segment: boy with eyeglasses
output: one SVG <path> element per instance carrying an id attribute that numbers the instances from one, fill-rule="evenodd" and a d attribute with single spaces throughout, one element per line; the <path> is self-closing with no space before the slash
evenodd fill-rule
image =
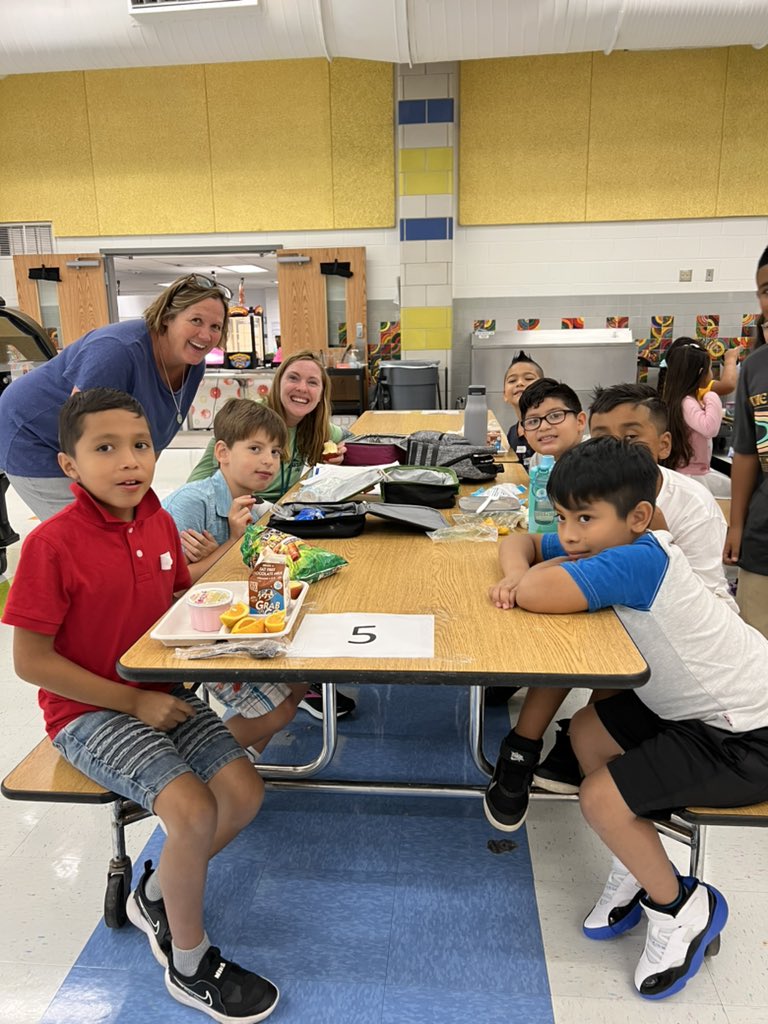
<path id="1" fill-rule="evenodd" d="M 530 461 L 530 467 L 537 465 L 542 455 L 552 455 L 555 461 L 567 451 L 582 440 L 586 424 L 586 417 L 577 394 L 567 384 L 545 377 L 526 388 L 519 397 L 520 423 L 526 441 L 535 454 Z"/>

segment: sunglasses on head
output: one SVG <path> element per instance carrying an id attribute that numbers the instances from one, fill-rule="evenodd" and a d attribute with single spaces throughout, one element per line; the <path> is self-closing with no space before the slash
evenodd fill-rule
<path id="1" fill-rule="evenodd" d="M 215 280 L 215 278 L 195 273 L 188 275 L 179 282 L 178 289 L 190 284 L 203 289 L 216 289 L 228 303 L 233 297 L 232 291 L 225 285 Z"/>

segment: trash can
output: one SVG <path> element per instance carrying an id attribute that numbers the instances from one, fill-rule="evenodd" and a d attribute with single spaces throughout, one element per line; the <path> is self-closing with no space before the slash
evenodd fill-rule
<path id="1" fill-rule="evenodd" d="M 378 407 L 397 411 L 439 408 L 439 363 L 414 360 L 382 361 L 379 367 L 379 388 Z"/>

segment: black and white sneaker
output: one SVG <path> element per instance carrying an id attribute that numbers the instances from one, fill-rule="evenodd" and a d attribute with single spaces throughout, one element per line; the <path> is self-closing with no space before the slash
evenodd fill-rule
<path id="1" fill-rule="evenodd" d="M 255 1024 L 267 1018 L 274 1011 L 279 999 L 279 992 L 271 982 L 222 957 L 219 948 L 211 946 L 206 952 L 195 974 L 189 977 L 179 973 L 174 969 L 172 957 L 169 957 L 165 977 L 166 988 L 172 997 L 181 1003 L 206 1013 L 220 1024 Z"/>
<path id="2" fill-rule="evenodd" d="M 298 705 L 298 708 L 307 712 L 316 719 L 322 720 L 324 716 L 324 703 L 322 687 L 318 685 L 310 687 Z M 337 719 L 345 717 L 354 711 L 357 703 L 351 698 L 336 690 L 336 715 Z"/>
<path id="3" fill-rule="evenodd" d="M 557 721 L 558 729 L 553 747 L 534 773 L 533 784 L 546 791 L 561 794 L 574 794 L 579 791 L 582 775 L 578 761 L 574 753 L 568 733 L 570 718 Z"/>
<path id="4" fill-rule="evenodd" d="M 171 936 L 163 900 L 151 901 L 146 894 L 146 884 L 149 877 L 153 872 L 152 861 L 147 859 L 144 866 L 144 872 L 136 888 L 127 901 L 126 910 L 129 920 L 147 936 L 154 957 L 161 966 L 166 967 L 171 951 Z"/>
<path id="5" fill-rule="evenodd" d="M 487 820 L 497 829 L 507 832 L 515 831 L 524 823 L 527 813 L 533 776 L 543 743 L 525 740 L 521 744 L 513 730 L 502 742 L 493 775 L 484 797 L 484 810 Z M 526 748 L 531 745 L 535 750 Z"/>

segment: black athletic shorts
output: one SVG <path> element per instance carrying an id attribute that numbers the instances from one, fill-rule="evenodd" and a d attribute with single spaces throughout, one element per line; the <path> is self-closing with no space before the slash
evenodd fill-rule
<path id="1" fill-rule="evenodd" d="M 741 733 L 731 733 L 695 720 L 671 721 L 660 718 L 642 702 L 635 692 L 629 691 L 596 702 L 593 706 L 602 724 L 625 753 L 607 765 L 621 796 L 636 815 L 651 818 L 668 817 L 671 812 L 689 806 L 732 807 L 750 805 L 768 800 L 768 727 Z"/>

